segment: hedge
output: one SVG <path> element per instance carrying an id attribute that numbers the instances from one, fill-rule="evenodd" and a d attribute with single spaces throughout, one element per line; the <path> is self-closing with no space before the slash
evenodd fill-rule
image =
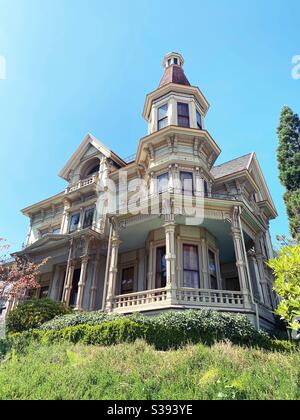
<path id="1" fill-rule="evenodd" d="M 147 331 L 147 340 L 158 348 L 163 349 L 175 347 L 179 347 L 187 343 L 196 343 L 201 342 L 209 345 L 217 341 L 228 340 L 235 344 L 250 346 L 264 346 L 269 337 L 264 332 L 258 332 L 245 315 L 241 315 L 204 310 L 186 310 L 188 311 L 166 312 L 156 316 L 146 316 L 139 314 L 127 316 L 105 314 L 101 312 L 73 314 L 57 318 L 41 326 L 41 331 L 58 331 L 62 329 L 81 325 L 96 326 L 109 322 L 127 319 L 131 320 L 143 326 Z"/>

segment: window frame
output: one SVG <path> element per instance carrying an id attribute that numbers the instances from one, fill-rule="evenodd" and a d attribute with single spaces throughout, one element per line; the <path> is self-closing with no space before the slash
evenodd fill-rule
<path id="1" fill-rule="evenodd" d="M 170 176 L 169 172 L 164 172 L 156 176 L 156 190 L 157 194 L 163 194 L 168 192 L 169 188 Z M 160 185 L 160 179 L 165 176 L 167 180 L 167 186 L 165 190 L 161 190 Z"/>
<path id="2" fill-rule="evenodd" d="M 196 111 L 196 117 L 197 125 L 198 129 L 203 130 L 203 126 L 202 117 L 201 113 L 197 110 Z M 200 123 L 198 120 L 198 115 L 200 118 Z"/>
<path id="3" fill-rule="evenodd" d="M 165 278 L 166 284 L 164 287 L 161 283 L 160 287 L 158 284 L 158 275 L 159 273 L 162 277 L 163 269 L 162 271 L 158 271 L 158 251 L 164 248 L 165 250 L 165 257 L 167 252 L 166 248 L 166 244 L 165 243 L 161 243 L 156 246 L 154 251 L 155 253 L 155 289 L 165 288 L 167 285 L 167 265 L 166 267 L 165 274 L 166 272 Z M 161 263 L 162 259 L 160 262 Z"/>
<path id="4" fill-rule="evenodd" d="M 70 234 L 78 231 L 79 229 L 81 216 L 81 212 L 80 211 L 76 211 L 78 212 L 75 212 L 71 214 L 70 213 L 70 218 L 68 230 L 68 234 L 69 232 Z M 71 230 L 72 222 L 72 218 L 77 215 L 79 216 L 77 225 L 76 229 Z"/>
<path id="5" fill-rule="evenodd" d="M 183 280 L 182 278 L 184 288 L 199 289 L 201 288 L 201 278 L 200 274 L 201 266 L 199 258 L 200 254 L 200 249 L 198 244 L 185 242 L 183 243 L 182 244 L 182 263 Z M 196 254 L 197 266 L 198 270 L 194 270 L 185 268 L 185 247 L 188 247 L 196 249 L 197 255 Z M 185 274 L 186 272 L 191 273 L 197 273 L 198 281 L 198 287 L 187 286 L 185 280 Z"/>
<path id="6" fill-rule="evenodd" d="M 212 286 L 211 275 L 211 273 L 209 261 L 209 254 L 210 252 L 214 255 L 216 271 L 216 277 L 217 289 L 214 289 L 211 287 L 212 290 L 222 290 L 221 274 L 220 263 L 219 253 L 219 249 L 214 247 L 212 244 L 208 244 L 207 250 L 208 262 L 207 260 L 208 266 L 209 282 L 210 286 Z"/>
<path id="7" fill-rule="evenodd" d="M 189 103 L 183 102 L 177 102 L 177 123 L 179 127 L 185 128 L 189 128 L 191 127 L 190 114 L 190 110 Z M 182 106 L 187 107 L 187 115 L 180 113 L 180 107 Z M 186 119 L 187 121 L 187 125 L 180 124 L 180 119 Z"/>
<path id="8" fill-rule="evenodd" d="M 95 214 L 96 209 L 93 205 L 93 207 L 88 207 L 83 210 L 82 228 L 85 229 L 92 228 L 93 226 Z M 85 223 L 86 213 L 90 211 L 93 211 L 93 216 L 91 225 L 85 226 Z"/>
<path id="9" fill-rule="evenodd" d="M 182 194 L 184 194 L 185 193 L 184 182 L 182 182 L 182 176 L 183 174 L 187 174 L 191 176 L 192 184 L 192 188 L 190 192 L 189 190 L 186 192 L 191 193 L 191 196 L 194 196 L 195 194 L 195 186 L 194 173 L 189 171 L 187 171 L 181 170 L 179 176 L 180 176 L 181 190 Z"/>
<path id="10" fill-rule="evenodd" d="M 169 125 L 169 106 L 168 102 L 167 102 L 162 105 L 160 105 L 157 109 L 157 131 L 160 131 L 165 128 Z M 160 110 L 166 107 L 166 115 L 162 118 L 160 118 Z M 163 125 L 161 128 L 160 124 L 166 121 L 166 125 Z"/>

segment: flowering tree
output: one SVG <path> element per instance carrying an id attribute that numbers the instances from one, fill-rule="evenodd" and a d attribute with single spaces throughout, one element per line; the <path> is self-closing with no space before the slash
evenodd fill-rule
<path id="1" fill-rule="evenodd" d="M 18 299 L 24 297 L 26 290 L 32 290 L 37 289 L 41 286 L 38 281 L 38 277 L 41 267 L 47 263 L 49 259 L 45 259 L 38 263 L 35 263 L 29 260 L 27 256 L 17 257 L 10 262 L 4 253 L 8 250 L 9 246 L 3 238 L 0 238 L 0 300 L 5 301 L 10 296 Z"/>

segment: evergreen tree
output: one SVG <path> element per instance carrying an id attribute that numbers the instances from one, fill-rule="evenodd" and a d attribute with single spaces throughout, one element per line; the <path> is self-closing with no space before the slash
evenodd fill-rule
<path id="1" fill-rule="evenodd" d="M 280 125 L 278 129 L 279 146 L 277 155 L 279 166 L 280 176 L 280 180 L 287 190 L 284 196 L 290 223 L 290 227 L 293 238 L 298 239 L 300 238 L 300 119 L 296 113 L 295 115 L 289 107 L 284 107 L 281 112 Z"/>

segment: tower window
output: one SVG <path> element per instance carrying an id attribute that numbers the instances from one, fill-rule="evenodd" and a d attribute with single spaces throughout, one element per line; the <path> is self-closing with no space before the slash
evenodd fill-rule
<path id="1" fill-rule="evenodd" d="M 158 112 L 158 130 L 160 130 L 164 128 L 168 125 L 168 104 L 162 105 L 164 106 L 159 107 Z"/>
<path id="2" fill-rule="evenodd" d="M 160 193 L 164 193 L 168 191 L 169 183 L 169 175 L 168 173 L 164 173 L 164 174 L 158 176 L 157 179 L 157 192 Z"/>
<path id="3" fill-rule="evenodd" d="M 181 183 L 182 193 L 188 195 L 193 195 L 194 190 L 193 179 L 193 174 L 190 172 L 180 172 L 180 177 Z"/>
<path id="4" fill-rule="evenodd" d="M 71 233 L 77 231 L 79 225 L 80 217 L 80 213 L 76 213 L 71 216 L 69 231 Z"/>
<path id="5" fill-rule="evenodd" d="M 202 119 L 201 115 L 197 110 L 196 114 L 197 120 L 197 126 L 201 131 L 202 129 Z"/>
<path id="6" fill-rule="evenodd" d="M 178 120 L 178 126 L 188 128 L 190 128 L 189 108 L 189 105 L 185 103 L 179 103 L 177 104 Z"/>
<path id="7" fill-rule="evenodd" d="M 174 58 L 174 64 L 177 65 L 178 65 L 178 59 L 176 58 Z"/>

